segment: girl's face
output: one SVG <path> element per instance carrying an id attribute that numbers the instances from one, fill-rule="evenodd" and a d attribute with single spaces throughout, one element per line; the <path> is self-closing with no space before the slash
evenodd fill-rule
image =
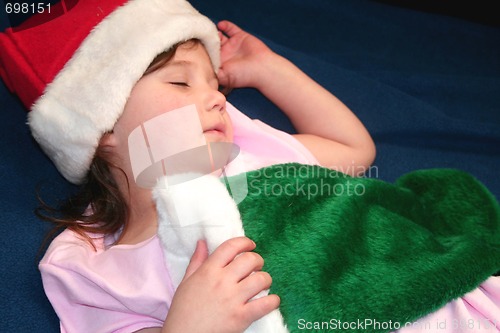
<path id="1" fill-rule="evenodd" d="M 107 139 L 110 144 L 122 161 L 128 160 L 128 146 L 127 142 L 129 134 L 136 128 L 146 121 L 155 117 L 188 105 L 195 105 L 200 123 L 206 142 L 233 142 L 233 129 L 231 121 L 226 111 L 226 97 L 218 90 L 219 85 L 209 57 L 205 49 L 201 43 L 181 44 L 172 59 L 165 65 L 159 69 L 144 76 L 136 83 L 125 106 L 123 113 L 115 125 L 113 131 Z M 126 163 L 120 163 L 124 169 L 128 169 Z M 182 142 L 183 138 L 179 137 L 176 141 Z"/>
<path id="2" fill-rule="evenodd" d="M 127 135 L 133 129 L 145 121 L 172 110 L 185 106 L 194 104 L 197 109 L 200 123 L 207 142 L 233 142 L 233 131 L 231 121 L 226 111 L 226 98 L 219 90 L 218 80 L 214 71 L 208 55 L 202 44 L 198 43 L 194 44 L 180 45 L 172 59 L 163 67 L 146 75 L 137 82 L 132 91 L 127 102 L 122 115 L 115 125 L 114 131 L 124 131 Z"/>

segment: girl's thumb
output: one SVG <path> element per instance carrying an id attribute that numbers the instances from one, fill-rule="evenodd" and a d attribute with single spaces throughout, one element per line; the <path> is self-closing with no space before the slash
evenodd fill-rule
<path id="1" fill-rule="evenodd" d="M 208 248 L 205 240 L 199 240 L 198 239 L 196 248 L 192 256 L 189 264 L 186 270 L 183 280 L 184 280 L 190 277 L 203 263 L 208 257 Z"/>

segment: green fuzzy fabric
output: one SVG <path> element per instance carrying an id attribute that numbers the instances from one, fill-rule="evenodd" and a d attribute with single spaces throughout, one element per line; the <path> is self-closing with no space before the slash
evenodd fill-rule
<path id="1" fill-rule="evenodd" d="M 238 206 L 241 214 L 246 235 L 257 243 L 256 251 L 266 260 L 264 268 L 273 278 L 272 292 L 281 296 L 280 310 L 291 332 L 314 332 L 340 331 L 388 332 L 414 321 L 472 290 L 500 269 L 500 209 L 497 201 L 484 186 L 469 174 L 457 170 L 443 169 L 420 170 L 404 175 L 393 184 L 370 178 L 354 178 L 321 167 L 296 164 L 282 164 L 246 173 L 249 194 Z"/>

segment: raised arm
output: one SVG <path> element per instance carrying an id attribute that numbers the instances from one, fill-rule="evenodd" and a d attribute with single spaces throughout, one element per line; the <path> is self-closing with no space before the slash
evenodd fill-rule
<path id="1" fill-rule="evenodd" d="M 221 21 L 218 26 L 222 33 L 221 38 L 222 43 L 221 54 L 222 65 L 219 74 L 219 79 L 222 85 L 228 85 L 232 87 L 252 87 L 256 88 L 283 111 L 288 116 L 298 133 L 294 136 L 309 149 L 322 165 L 353 175 L 358 175 L 367 169 L 375 157 L 375 146 L 367 130 L 351 110 L 332 94 L 313 80 L 288 60 L 269 49 L 262 41 L 228 21 Z"/>

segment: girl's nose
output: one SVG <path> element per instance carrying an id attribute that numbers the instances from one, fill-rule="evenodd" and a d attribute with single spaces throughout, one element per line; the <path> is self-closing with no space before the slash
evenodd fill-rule
<path id="1" fill-rule="evenodd" d="M 207 94 L 206 97 L 205 106 L 207 111 L 210 111 L 215 110 L 220 112 L 224 112 L 225 110 L 226 98 L 224 94 L 219 91 L 214 89 L 210 89 Z"/>

